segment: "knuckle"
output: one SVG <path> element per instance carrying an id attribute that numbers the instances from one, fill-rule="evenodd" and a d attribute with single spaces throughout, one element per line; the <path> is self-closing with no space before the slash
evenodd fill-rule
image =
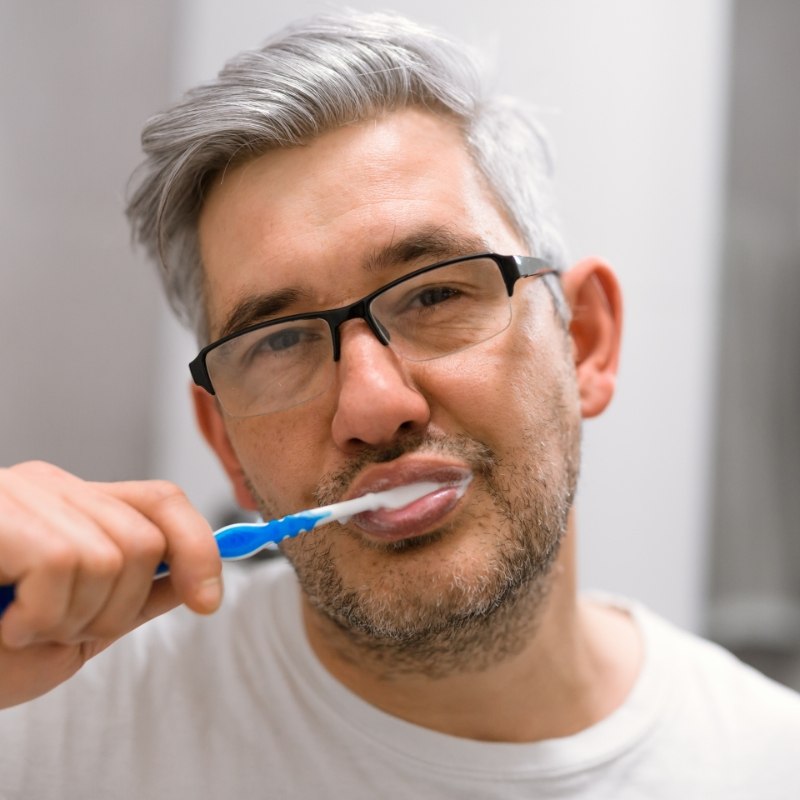
<path id="1" fill-rule="evenodd" d="M 51 573 L 58 575 L 63 575 L 74 571 L 77 569 L 80 559 L 77 551 L 69 542 L 60 538 L 52 537 L 48 540 L 42 555 L 42 562 L 46 570 Z"/>
<path id="2" fill-rule="evenodd" d="M 178 485 L 166 480 L 153 480 L 148 483 L 151 489 L 158 499 L 167 500 L 184 497 L 184 493 Z"/>
<path id="3" fill-rule="evenodd" d="M 31 460 L 15 465 L 11 469 L 24 475 L 40 479 L 60 479 L 66 474 L 65 471 L 53 464 L 40 460 Z"/>
<path id="4" fill-rule="evenodd" d="M 181 488 L 175 484 L 168 481 L 160 480 L 150 482 L 150 487 L 153 493 L 157 505 L 161 507 L 170 507 L 176 505 L 181 505 L 188 504 L 188 500 L 185 494 Z"/>
<path id="5" fill-rule="evenodd" d="M 164 550 L 164 538 L 159 528 L 147 519 L 143 517 L 134 517 L 126 527 L 124 540 L 118 543 L 127 558 L 132 559 L 139 559 L 160 557 Z"/>
<path id="6" fill-rule="evenodd" d="M 19 515 L 19 507 L 13 498 L 13 495 L 5 490 L 2 484 L 3 480 L 2 470 L 0 470 L 0 515 L 3 521 L 7 521 L 12 515 L 16 517 Z"/>
<path id="7" fill-rule="evenodd" d="M 115 547 L 110 544 L 96 548 L 94 553 L 88 559 L 87 569 L 94 575 L 105 578 L 109 578 L 116 577 L 123 569 L 125 560 L 123 554 Z"/>

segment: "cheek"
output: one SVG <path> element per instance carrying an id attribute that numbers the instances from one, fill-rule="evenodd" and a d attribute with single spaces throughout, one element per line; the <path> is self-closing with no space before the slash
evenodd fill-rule
<path id="1" fill-rule="evenodd" d="M 530 313 L 516 310 L 510 327 L 492 340 L 444 360 L 422 365 L 417 372 L 418 384 L 427 396 L 432 407 L 432 420 L 447 432 L 455 429 L 490 444 L 500 437 L 513 440 L 518 432 L 531 431 L 550 422 L 556 408 L 580 415 L 569 343 L 560 321 L 554 314 L 546 296 L 543 303 L 529 303 Z"/>
<path id="2" fill-rule="evenodd" d="M 486 345 L 482 345 L 440 360 L 414 365 L 412 380 L 428 401 L 431 412 L 431 425 L 447 433 L 461 433 L 481 439 L 481 420 L 493 415 L 495 400 L 503 393 L 494 389 L 503 382 L 500 374 L 502 358 Z M 493 409 L 489 413 L 489 403 Z"/>
<path id="3" fill-rule="evenodd" d="M 302 427 L 287 414 L 235 421 L 229 428 L 230 438 L 246 476 L 257 492 L 266 512 L 271 516 L 281 516 L 315 505 L 311 491 L 314 487 L 313 483 L 309 486 L 307 482 L 315 477 L 314 453 L 319 451 L 312 443 L 312 433 L 309 429 L 308 418 Z"/>
<path id="4" fill-rule="evenodd" d="M 571 407 L 579 415 L 579 407 L 572 340 L 553 305 L 551 296 L 542 284 L 529 283 L 525 285 L 524 304 L 515 305 L 512 327 L 515 331 L 510 344 L 511 349 L 510 358 L 517 367 L 510 380 L 510 388 L 515 394 L 527 397 L 530 405 L 541 408 L 542 404 L 552 406 L 554 402 Z"/>

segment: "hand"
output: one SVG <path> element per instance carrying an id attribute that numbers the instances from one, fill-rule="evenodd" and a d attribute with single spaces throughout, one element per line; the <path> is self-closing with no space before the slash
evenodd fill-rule
<path id="1" fill-rule="evenodd" d="M 212 613 L 221 601 L 221 562 L 211 528 L 176 486 L 162 481 L 88 483 L 50 464 L 31 462 L 0 470 L 0 584 L 15 584 L 16 597 L 0 620 L 0 709 L 37 697 L 69 678 L 90 658 L 139 625 L 183 603 L 198 613 Z M 164 559 L 171 569 L 170 577 L 153 582 L 155 568 Z"/>

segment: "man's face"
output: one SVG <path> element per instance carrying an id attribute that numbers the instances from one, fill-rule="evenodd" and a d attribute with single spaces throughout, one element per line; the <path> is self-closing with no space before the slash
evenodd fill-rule
<path id="1" fill-rule="evenodd" d="M 400 483 L 475 475 L 462 499 L 447 493 L 406 511 L 324 528 L 284 544 L 311 602 L 343 625 L 374 638 L 414 639 L 475 614 L 488 614 L 517 585 L 543 579 L 565 525 L 577 472 L 580 413 L 569 340 L 543 281 L 523 280 L 516 284 L 511 325 L 492 339 L 455 354 L 427 362 L 405 362 L 377 340 L 361 319 L 343 323 L 341 358 L 330 390 L 305 404 L 263 416 L 236 420 L 213 408 L 230 445 L 215 443 L 242 497 L 248 490 L 265 515 L 277 516 Z M 306 146 L 274 152 L 226 171 L 211 191 L 201 214 L 200 235 L 212 339 L 220 333 L 243 302 L 274 293 L 291 298 L 279 316 L 343 306 L 417 267 L 484 249 L 507 254 L 524 254 L 522 242 L 493 199 L 452 121 L 417 110 L 405 110 L 325 134 Z"/>

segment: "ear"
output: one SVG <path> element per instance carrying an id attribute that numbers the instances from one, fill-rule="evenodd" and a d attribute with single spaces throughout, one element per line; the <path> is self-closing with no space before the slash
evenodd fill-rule
<path id="1" fill-rule="evenodd" d="M 562 283 L 572 314 L 570 325 L 581 405 L 582 416 L 586 418 L 598 415 L 607 407 L 614 393 L 620 350 L 622 323 L 622 300 L 619 284 L 614 273 L 608 265 L 599 259 L 590 258 L 580 262 L 562 276 Z"/>
<path id="2" fill-rule="evenodd" d="M 192 385 L 191 389 L 197 424 L 206 441 L 216 454 L 231 482 L 237 502 L 243 509 L 257 511 L 258 507 L 247 484 L 244 472 L 228 435 L 224 418 L 215 397 L 211 395 L 199 386 Z"/>

